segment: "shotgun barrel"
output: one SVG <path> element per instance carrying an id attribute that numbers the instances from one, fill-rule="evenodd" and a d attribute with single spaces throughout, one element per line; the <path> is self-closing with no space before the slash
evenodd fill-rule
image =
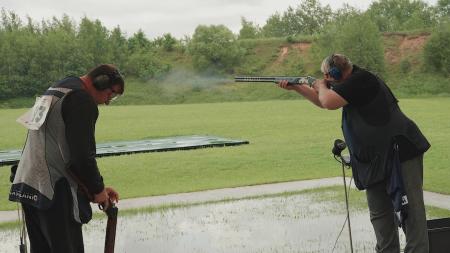
<path id="1" fill-rule="evenodd" d="M 236 83 L 237 82 L 267 82 L 278 83 L 281 81 L 286 80 L 288 81 L 288 85 L 299 85 L 306 84 L 310 86 L 312 86 L 312 85 L 316 79 L 316 78 L 309 76 L 300 76 L 296 77 L 290 76 L 237 76 L 234 78 Z"/>

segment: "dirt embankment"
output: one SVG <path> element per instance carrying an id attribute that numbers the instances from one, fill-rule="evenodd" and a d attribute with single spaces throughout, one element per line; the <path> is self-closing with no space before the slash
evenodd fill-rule
<path id="1" fill-rule="evenodd" d="M 415 58 L 419 56 L 421 51 L 422 51 L 429 36 L 425 34 L 421 35 L 414 36 L 400 35 L 387 35 L 390 36 L 397 36 L 394 39 L 397 43 L 390 47 L 385 47 L 385 59 L 388 64 L 396 64 L 400 63 L 402 59 L 410 57 Z"/>
<path id="2" fill-rule="evenodd" d="M 277 59 L 274 64 L 278 64 L 284 61 L 286 58 L 289 52 L 289 50 L 296 50 L 301 54 L 303 54 L 307 52 L 311 46 L 311 43 L 307 42 L 300 42 L 302 43 L 297 43 L 291 44 L 288 46 L 282 46 L 280 49 L 280 51 Z"/>
<path id="3" fill-rule="evenodd" d="M 400 33 L 393 33 L 384 35 L 385 47 L 385 59 L 387 64 L 398 64 L 403 59 L 407 57 L 417 58 L 420 54 L 423 49 L 426 42 L 429 37 L 429 34 L 412 35 L 408 35 Z M 280 48 L 279 55 L 274 64 L 278 64 L 284 61 L 288 55 L 290 50 L 297 50 L 301 54 L 307 53 L 311 46 L 311 43 L 307 42 L 302 42 L 300 43 L 294 43 L 287 46 L 285 45 Z"/>

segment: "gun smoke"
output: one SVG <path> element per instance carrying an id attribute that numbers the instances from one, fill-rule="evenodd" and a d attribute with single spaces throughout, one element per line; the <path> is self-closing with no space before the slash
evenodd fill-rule
<path id="1" fill-rule="evenodd" d="M 183 89 L 193 90 L 198 89 L 200 90 L 231 83 L 233 83 L 233 80 L 222 75 L 204 73 L 200 73 L 180 68 L 172 69 L 161 81 L 164 87 L 169 90 L 176 89 L 176 90 Z"/>

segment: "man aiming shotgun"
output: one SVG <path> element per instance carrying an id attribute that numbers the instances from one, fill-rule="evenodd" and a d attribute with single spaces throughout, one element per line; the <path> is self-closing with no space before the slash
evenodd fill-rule
<path id="1" fill-rule="evenodd" d="M 325 78 L 316 80 L 311 86 L 293 83 L 289 80 L 283 79 L 278 82 L 278 86 L 284 89 L 295 91 L 320 108 L 332 110 L 342 108 L 342 130 L 350 153 L 352 170 L 356 186 L 361 190 L 365 189 L 370 213 L 370 218 L 377 238 L 376 252 L 391 253 L 400 253 L 400 247 L 398 233 L 398 225 L 404 229 L 406 236 L 406 246 L 404 251 L 408 253 L 428 253 L 428 237 L 423 195 L 423 154 L 429 149 L 430 145 L 415 123 L 406 116 L 400 109 L 396 98 L 382 79 L 370 72 L 353 64 L 346 56 L 339 54 L 334 54 L 325 58 L 320 68 Z"/>

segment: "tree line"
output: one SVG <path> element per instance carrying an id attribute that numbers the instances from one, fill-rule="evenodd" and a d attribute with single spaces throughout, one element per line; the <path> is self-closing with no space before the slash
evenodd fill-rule
<path id="1" fill-rule="evenodd" d="M 448 45 L 450 41 L 450 0 L 439 0 L 436 6 L 430 6 L 419 0 L 380 0 L 372 3 L 368 9 L 364 12 L 347 5 L 333 12 L 328 5 L 323 6 L 316 0 L 302 0 L 297 7 L 290 7 L 283 13 L 276 13 L 268 18 L 265 25 L 260 27 L 242 17 L 239 34 L 235 34 L 224 25 L 199 25 L 192 36 L 177 40 L 169 32 L 150 41 L 141 29 L 128 38 L 119 26 L 109 30 L 98 20 L 92 20 L 85 16 L 78 24 L 67 15 L 37 22 L 28 17 L 24 21 L 12 11 L 1 10 L 0 31 L 0 57 L 2 61 L 0 68 L 0 99 L 24 96 L 33 96 L 43 91 L 51 82 L 68 75 L 79 75 L 96 65 L 103 63 L 112 63 L 118 66 L 127 77 L 135 77 L 144 80 L 162 76 L 173 67 L 161 56 L 166 52 L 175 51 L 190 57 L 194 68 L 200 72 L 217 73 L 233 73 L 235 67 L 240 65 L 248 47 L 247 40 L 263 38 L 282 37 L 294 42 L 297 36 L 308 35 L 314 42 L 313 50 L 319 58 L 334 51 L 344 52 L 357 62 L 380 72 L 384 70 L 383 51 L 380 32 L 387 32 L 420 29 L 429 29 L 433 33 L 426 46 L 424 56 L 430 70 L 450 74 L 449 65 L 450 54 Z"/>
<path id="2" fill-rule="evenodd" d="M 407 31 L 417 29 L 431 28 L 447 20 L 448 21 L 450 0 L 439 0 L 436 6 L 431 6 L 420 0 L 384 0 L 374 1 L 365 12 L 363 12 L 347 4 L 334 12 L 329 5 L 322 6 L 318 0 L 304 0 L 296 7 L 289 7 L 284 13 L 276 13 L 270 16 L 262 27 L 247 20 L 243 17 L 241 21 L 242 27 L 239 33 L 240 38 L 282 37 L 310 34 L 317 34 L 329 25 L 333 23 L 340 22 L 354 16 L 361 15 L 375 23 L 380 32 L 388 32 Z"/>
<path id="3" fill-rule="evenodd" d="M 86 17 L 82 18 L 79 24 L 65 15 L 60 19 L 54 18 L 37 23 L 28 17 L 24 23 L 14 12 L 1 9 L 0 26 L 0 57 L 2 61 L 0 68 L 0 99 L 23 96 L 32 96 L 40 93 L 52 82 L 68 75 L 79 76 L 98 64 L 107 63 L 112 63 L 116 65 L 128 75 L 143 78 L 151 78 L 168 71 L 171 66 L 164 63 L 156 54 L 156 50 L 173 50 L 177 41 L 169 33 L 150 41 L 141 30 L 127 39 L 119 26 L 109 31 L 99 20 L 91 20 Z"/>

